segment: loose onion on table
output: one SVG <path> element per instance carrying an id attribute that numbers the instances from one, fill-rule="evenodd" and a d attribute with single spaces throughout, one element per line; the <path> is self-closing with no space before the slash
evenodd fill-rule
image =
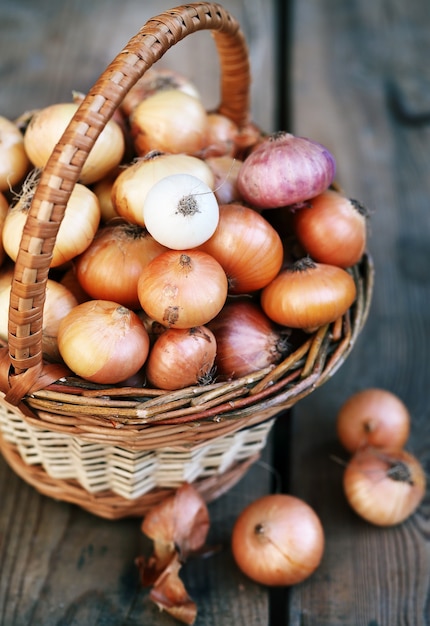
<path id="1" fill-rule="evenodd" d="M 318 567 L 323 556 L 325 540 L 322 524 L 317 514 L 307 503 L 296 497 L 285 494 L 271 494 L 255 500 L 240 513 L 233 527 L 231 545 L 234 558 L 239 568 L 251 579 L 261 584 L 269 586 L 289 586 L 301 582 L 310 576 Z"/>
<path id="2" fill-rule="evenodd" d="M 339 267 L 326 264 L 318 264 L 306 257 L 295 263 L 289 268 L 283 270 L 261 292 L 261 306 L 266 315 L 276 323 L 294 328 L 313 329 L 335 321 L 343 315 L 353 303 L 356 297 L 356 285 L 351 275 L 345 270 Z"/>
<path id="3" fill-rule="evenodd" d="M 335 265 L 346 268 L 350 267 L 359 262 L 365 250 L 367 241 L 367 210 L 357 201 L 346 197 L 336 190 L 327 189 L 304 205 L 294 211 L 293 222 L 294 231 L 299 241 L 306 251 L 315 261 Z"/>
<path id="4" fill-rule="evenodd" d="M 35 112 L 26 129 L 24 136 L 24 144 L 26 152 L 34 166 L 38 168 L 43 168 L 60 138 L 71 120 L 79 105 L 74 102 L 65 102 L 50 105 Z M 79 181 L 84 184 L 90 184 L 98 181 L 120 164 L 125 150 L 125 141 L 122 129 L 114 120 L 110 120 L 103 129 L 83 166 Z"/>
<path id="5" fill-rule="evenodd" d="M 260 208 L 274 208 L 299 203 L 314 197 L 328 188 L 334 180 L 336 167 L 334 158 L 327 148 L 316 142 L 304 137 L 298 137 L 282 131 L 268 136 L 262 140 L 256 149 L 245 159 L 238 176 L 238 188 L 244 200 L 253 206 Z"/>
<path id="6" fill-rule="evenodd" d="M 145 365 L 146 376 L 149 384 L 157 388 L 169 390 L 176 390 L 195 385 L 211 382 L 212 373 L 217 347 L 215 336 L 207 327 L 200 326 L 187 329 L 181 329 L 169 328 L 159 335 L 152 347 Z"/>
<path id="7" fill-rule="evenodd" d="M 367 447 L 357 451 L 348 462 L 343 475 L 343 486 L 346 498 L 353 510 L 362 518 L 377 526 L 392 526 L 403 522 L 417 509 L 425 494 L 426 486 L 426 479 L 424 471 L 420 463 L 416 457 L 403 449 L 395 448 L 379 448 Z"/>
<path id="8" fill-rule="evenodd" d="M 408 409 L 398 396 L 388 390 L 377 388 L 366 388 L 355 393 L 348 398 L 341 407 L 336 417 L 336 430 L 339 441 L 347 451 L 352 452 L 369 445 L 375 447 L 387 447 L 402 448 L 408 440 L 410 429 L 410 414 Z"/>
<path id="9" fill-rule="evenodd" d="M 68 367 L 77 375 L 92 382 L 104 384 L 116 384 L 136 374 L 146 361 L 149 350 L 149 337 L 144 325 L 136 313 L 117 303 L 103 300 L 90 300 L 76 306 L 61 321 L 58 333 L 58 345 L 61 356 Z"/>
<path id="10" fill-rule="evenodd" d="M 138 282 L 138 294 L 141 306 L 147 315 L 166 327 L 183 328 L 188 328 L 205 325 L 218 314 L 224 305 L 227 297 L 228 285 L 226 274 L 220 264 L 208 254 L 197 249 L 183 251 L 169 250 L 159 255 L 150 262 Z"/>

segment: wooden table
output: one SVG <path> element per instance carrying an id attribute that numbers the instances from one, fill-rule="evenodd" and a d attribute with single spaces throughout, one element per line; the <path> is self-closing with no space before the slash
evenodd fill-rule
<path id="1" fill-rule="evenodd" d="M 401 526 L 385 529 L 374 527 L 357 517 L 346 504 L 341 488 L 342 468 L 332 457 L 346 458 L 335 437 L 334 422 L 339 407 L 352 392 L 372 385 L 392 390 L 406 402 L 413 417 L 408 447 L 430 471 L 430 413 L 427 393 L 430 379 L 430 277 L 430 128 L 430 48 L 428 7 L 424 0 L 348 3 L 337 0 L 258 1 L 246 3 L 226 0 L 225 6 L 239 18 L 249 42 L 254 80 L 252 92 L 254 120 L 266 130 L 285 128 L 323 142 L 337 155 L 338 181 L 350 196 L 365 202 L 372 214 L 369 247 L 376 266 L 376 287 L 369 320 L 351 356 L 331 380 L 277 421 L 274 445 L 268 446 L 263 458 L 235 488 L 210 506 L 211 540 L 224 548 L 209 559 L 189 561 L 183 571 L 184 581 L 199 610 L 196 625 L 385 626 L 430 624 L 430 502 L 428 494 L 416 514 Z M 40 496 L 0 461 L 0 622 L 1 626 L 166 625 L 176 623 L 153 605 L 139 585 L 134 559 L 143 547 L 139 520 L 105 521 L 75 507 Z M 173 5 L 164 1 L 74 0 L 70 2 L 5 0 L 0 3 L 0 114 L 15 118 L 22 111 L 69 98 L 72 89 L 85 91 L 113 57 L 148 18 Z M 236 570 L 228 546 L 232 524 L 239 511 L 254 498 L 279 487 L 306 500 L 319 514 L 326 533 L 326 549 L 320 568 L 307 581 L 289 589 L 268 590 L 249 581 Z M 217 97 L 217 61 L 201 33 L 190 47 L 186 41 L 162 63 L 180 70 L 198 82 L 210 105 Z"/>

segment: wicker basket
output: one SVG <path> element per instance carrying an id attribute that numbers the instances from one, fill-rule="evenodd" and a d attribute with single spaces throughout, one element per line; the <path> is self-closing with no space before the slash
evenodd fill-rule
<path id="1" fill-rule="evenodd" d="M 43 172 L 31 206 L 15 267 L 10 304 L 8 345 L 0 348 L 0 387 L 3 393 L 0 405 L 0 445 L 3 456 L 16 473 L 42 493 L 57 499 L 74 503 L 97 515 L 112 519 L 128 516 L 140 516 L 184 481 L 192 482 L 208 501 L 228 490 L 258 457 L 277 415 L 289 408 L 332 376 L 351 351 L 367 317 L 373 286 L 373 264 L 368 254 L 351 271 L 357 286 L 357 299 L 341 320 L 304 337 L 293 353 L 278 366 L 232 381 L 184 389 L 169 393 L 154 389 L 122 387 L 107 388 L 64 376 L 63 367 L 43 362 L 41 333 L 44 298 L 52 251 L 68 199 L 94 142 L 128 91 L 154 62 L 185 36 L 204 29 L 212 31 L 218 52 L 221 70 L 221 91 L 219 111 L 234 120 L 244 132 L 253 127 L 249 119 L 249 64 L 246 43 L 237 21 L 219 5 L 201 2 L 172 9 L 148 21 L 106 69 L 85 98 L 50 158 Z"/>

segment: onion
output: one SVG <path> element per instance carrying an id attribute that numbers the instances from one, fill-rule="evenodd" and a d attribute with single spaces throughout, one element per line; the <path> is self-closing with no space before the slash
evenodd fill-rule
<path id="1" fill-rule="evenodd" d="M 145 99 L 136 106 L 130 117 L 130 126 L 136 152 L 139 155 L 144 155 L 153 150 L 174 153 L 199 154 L 206 144 L 207 124 L 207 113 L 200 99 L 176 89 L 161 91 Z"/>
<path id="2" fill-rule="evenodd" d="M 76 276 L 82 288 L 94 299 L 111 300 L 132 309 L 140 308 L 137 285 L 139 278 L 150 261 L 167 248 L 159 244 L 143 227 L 120 221 L 111 223 L 98 230 L 91 244 L 75 261 Z"/>
<path id="3" fill-rule="evenodd" d="M 207 120 L 207 126 L 206 145 L 201 156 L 205 158 L 220 156 L 233 156 L 236 149 L 236 140 L 240 131 L 237 124 L 224 115 L 219 113 L 208 113 Z"/>
<path id="4" fill-rule="evenodd" d="M 402 449 L 390 448 L 377 448 L 367 447 L 356 452 L 347 464 L 343 478 L 344 492 L 349 503 L 356 513 L 364 519 L 378 526 L 393 526 L 406 520 L 417 508 L 425 495 L 426 483 L 425 473 L 419 461 L 411 454 Z"/>
<path id="5" fill-rule="evenodd" d="M 25 151 L 23 135 L 16 124 L 5 117 L 0 115 L 0 192 L 8 191 L 15 185 L 20 182 L 30 168 L 30 161 Z"/>
<path id="6" fill-rule="evenodd" d="M 97 197 L 87 186 L 78 183 L 74 187 L 68 202 L 64 216 L 59 228 L 54 246 L 51 267 L 57 267 L 66 263 L 84 251 L 91 243 L 100 223 L 100 209 Z M 24 191 L 17 204 L 12 207 L 5 218 L 2 237 L 4 248 L 12 260 L 16 261 L 20 246 L 21 239 L 35 188 Z"/>
<path id="7" fill-rule="evenodd" d="M 300 203 L 314 197 L 328 188 L 335 178 L 335 161 L 333 156 L 324 146 L 307 138 L 295 136 L 285 132 L 278 132 L 265 138 L 253 152 L 245 159 L 238 176 L 238 188 L 245 201 L 258 208 L 273 208 Z"/>
<path id="8" fill-rule="evenodd" d="M 366 248 L 367 236 L 367 212 L 361 204 L 344 196 L 335 190 L 329 189 L 310 200 L 308 204 L 294 211 L 293 225 L 296 236 L 305 250 L 315 261 L 335 265 L 346 268 L 350 267 L 359 262 Z"/>
<path id="9" fill-rule="evenodd" d="M 57 343 L 58 332 L 61 321 L 77 306 L 78 302 L 72 291 L 62 284 L 52 279 L 48 279 L 46 285 L 45 301 L 43 310 L 42 331 L 42 349 L 44 356 L 53 361 L 60 361 L 61 359 Z M 0 336 L 4 341 L 8 341 L 9 308 L 12 274 L 8 279 L 8 285 L 4 284 L 4 287 L 0 291 Z"/>
<path id="10" fill-rule="evenodd" d="M 105 225 L 107 222 L 120 216 L 114 205 L 112 197 L 112 189 L 116 179 L 119 174 L 116 172 L 108 175 L 95 183 L 92 187 L 92 189 L 98 199 L 100 208 L 101 220 Z"/>
<path id="11" fill-rule="evenodd" d="M 214 333 L 217 344 L 217 351 L 216 362 L 217 374 L 232 378 L 237 378 L 278 363 L 288 351 L 289 330 L 279 328 L 264 314 L 259 306 L 249 299 L 234 299 L 225 305 L 219 314 L 209 323 L 209 327 Z"/>
<path id="12" fill-rule="evenodd" d="M 171 69 L 150 68 L 145 73 L 129 91 L 125 96 L 120 106 L 124 114 L 129 117 L 140 102 L 150 96 L 161 91 L 176 89 L 196 98 L 201 98 L 196 86 L 186 77 Z"/>
<path id="13" fill-rule="evenodd" d="M 353 303 L 356 297 L 356 285 L 351 275 L 345 270 L 336 266 L 314 263 L 306 257 L 294 263 L 290 268 L 282 270 L 271 283 L 262 290 L 261 297 L 261 306 L 266 315 L 276 323 L 293 328 L 313 329 L 335 321 L 343 315 Z"/>
<path id="14" fill-rule="evenodd" d="M 138 295 L 143 310 L 152 318 L 165 326 L 179 328 L 188 328 L 205 325 L 219 313 L 226 300 L 228 287 L 227 278 L 220 264 L 211 256 L 197 249 L 192 249 L 185 251 L 168 250 L 159 255 L 148 264 L 138 283 Z"/>
<path id="15" fill-rule="evenodd" d="M 219 216 L 219 208 L 217 200 L 213 192 L 203 181 L 189 174 L 177 174 L 163 178 L 150 189 L 144 201 L 143 212 L 144 223 L 150 234 L 161 244 L 171 249 L 182 250 L 197 247 L 209 239 L 213 234 L 218 224 Z"/>
<path id="16" fill-rule="evenodd" d="M 114 384 L 122 381 L 137 373 L 145 362 L 149 351 L 149 339 L 147 331 L 136 313 L 117 303 L 103 300 L 91 300 L 78 305 L 61 321 L 58 334 L 58 347 L 66 365 L 79 376 L 93 382 L 103 384 Z"/>
<path id="17" fill-rule="evenodd" d="M 148 381 L 154 387 L 169 390 L 181 389 L 189 386 L 211 382 L 211 378 L 217 346 L 214 334 L 206 327 L 200 326 L 187 329 L 168 329 L 157 338 L 150 352 L 145 368 Z"/>
<path id="18" fill-rule="evenodd" d="M 215 234 L 199 248 L 211 255 L 220 263 L 229 279 L 229 293 L 234 294 L 244 294 L 259 290 L 271 282 L 278 273 L 282 265 L 283 259 L 283 245 L 279 235 L 264 217 L 252 209 L 237 203 L 220 206 L 219 221 Z"/>
<path id="19" fill-rule="evenodd" d="M 238 173 L 242 164 L 242 161 L 227 155 L 228 156 L 219 156 L 209 157 L 205 159 L 206 164 L 210 167 L 214 175 L 214 182 L 213 189 L 216 197 L 220 205 L 241 201 L 241 197 L 237 187 L 237 179 Z"/>
<path id="20" fill-rule="evenodd" d="M 9 210 L 9 203 L 6 198 L 4 194 L 0 190 L 0 265 L 2 265 L 5 259 L 6 254 L 5 251 L 2 239 L 2 235 L 4 223 Z"/>
<path id="21" fill-rule="evenodd" d="M 163 178 L 175 174 L 190 174 L 204 182 L 212 189 L 214 184 L 214 176 L 210 167 L 202 160 L 194 156 L 183 154 L 171 154 L 156 152 L 152 152 L 122 170 L 113 183 L 111 192 L 113 206 L 116 212 L 128 221 L 144 226 L 143 211 L 143 205 L 148 191 Z"/>
<path id="22" fill-rule="evenodd" d="M 38 168 L 43 168 L 60 138 L 71 120 L 79 105 L 73 101 L 66 103 L 57 103 L 39 110 L 32 117 L 24 135 L 24 143 L 26 151 L 33 165 Z M 84 184 L 93 183 L 101 179 L 121 163 L 125 148 L 125 142 L 124 135 L 119 125 L 113 120 L 109 120 L 98 137 L 82 169 L 79 181 Z"/>
<path id="23" fill-rule="evenodd" d="M 296 497 L 284 494 L 271 494 L 255 500 L 242 511 L 234 524 L 231 541 L 233 556 L 239 568 L 250 578 L 258 583 L 269 586 L 288 586 L 301 582 L 310 576 L 320 564 L 324 550 L 324 532 L 319 518 L 315 512 L 308 504 Z"/>
<path id="24" fill-rule="evenodd" d="M 337 436 L 344 448 L 350 452 L 354 452 L 358 449 L 369 445 L 375 447 L 387 447 L 402 448 L 408 439 L 410 430 L 410 414 L 404 403 L 394 394 L 387 390 L 376 388 L 368 388 L 351 395 L 341 407 L 337 415 L 336 424 Z"/>

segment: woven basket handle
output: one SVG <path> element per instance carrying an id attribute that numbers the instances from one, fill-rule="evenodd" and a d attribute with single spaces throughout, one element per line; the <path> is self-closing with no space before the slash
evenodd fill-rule
<path id="1" fill-rule="evenodd" d="M 248 52 L 245 40 L 237 21 L 220 5 L 202 2 L 177 7 L 149 20 L 131 40 L 106 69 L 88 93 L 56 146 L 43 171 L 30 208 L 16 260 L 11 292 L 9 315 L 8 368 L 7 383 L 34 368 L 34 375 L 24 377 L 26 382 L 19 391 L 21 398 L 40 381 L 44 366 L 42 354 L 42 321 L 47 279 L 57 234 L 69 198 L 87 157 L 97 138 L 126 94 L 151 65 L 162 57 L 167 50 L 186 36 L 200 30 L 211 30 L 219 56 L 221 78 L 219 111 L 233 120 L 243 129 L 249 121 L 249 92 L 250 78 Z"/>

